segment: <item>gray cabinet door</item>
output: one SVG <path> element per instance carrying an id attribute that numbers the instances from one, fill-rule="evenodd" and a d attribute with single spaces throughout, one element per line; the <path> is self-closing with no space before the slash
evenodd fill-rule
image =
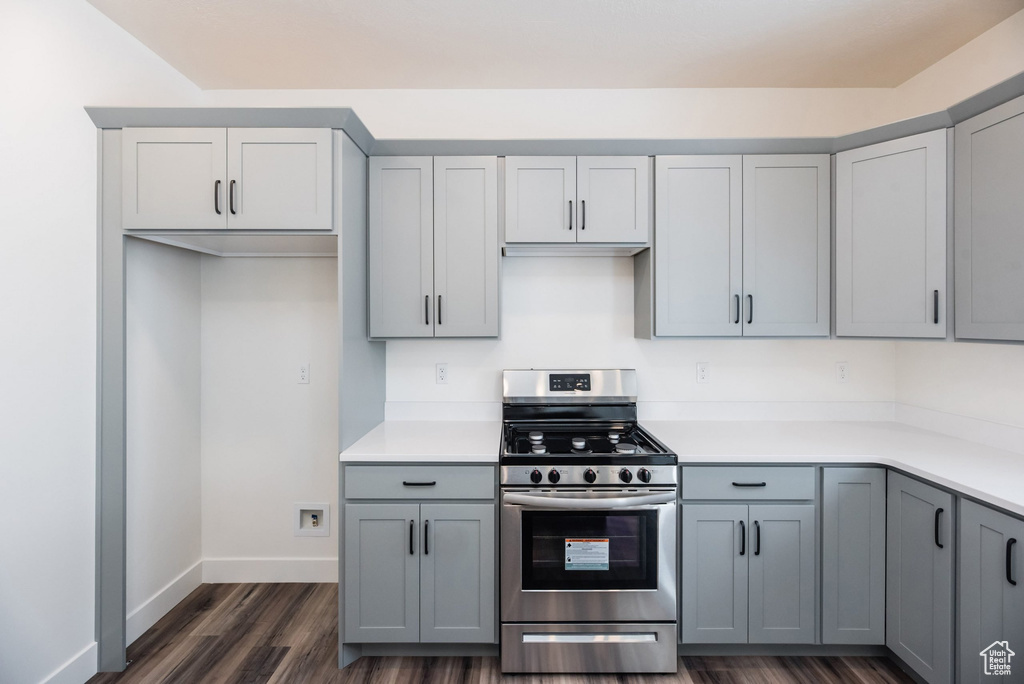
<path id="1" fill-rule="evenodd" d="M 647 156 L 609 156 L 605 157 L 577 157 L 577 184 L 576 193 L 579 204 L 577 212 L 579 227 L 576 237 L 577 242 L 598 243 L 622 243 L 645 244 L 649 240 L 650 160 Z"/>
<path id="2" fill-rule="evenodd" d="M 655 161 L 655 240 L 655 334 L 659 336 L 738 336 L 742 334 L 741 313 L 742 275 L 742 156 L 658 156 Z"/>
<path id="3" fill-rule="evenodd" d="M 952 621 L 953 593 L 952 579 L 954 551 L 952 495 L 899 474 L 890 472 L 888 478 L 887 513 L 887 572 L 886 645 L 929 684 L 947 684 L 952 681 L 953 626 Z"/>
<path id="4" fill-rule="evenodd" d="M 885 645 L 885 592 L 886 472 L 884 468 L 856 468 L 828 467 L 824 470 L 822 505 L 822 643 Z"/>
<path id="5" fill-rule="evenodd" d="M 495 642 L 495 508 L 493 504 L 422 504 L 421 509 L 421 530 L 423 537 L 421 552 L 421 642 L 491 643 Z"/>
<path id="6" fill-rule="evenodd" d="M 369 161 L 369 272 L 370 336 L 375 338 L 396 337 L 433 337 L 435 317 L 433 290 L 433 161 L 431 157 L 371 157 Z"/>
<path id="7" fill-rule="evenodd" d="M 811 505 L 750 505 L 749 510 L 749 643 L 815 643 L 815 507 Z"/>
<path id="8" fill-rule="evenodd" d="M 576 157 L 505 157 L 505 241 L 511 243 L 557 243 L 576 242 L 577 225 L 576 214 Z"/>
<path id="9" fill-rule="evenodd" d="M 947 174 L 946 159 L 947 135 L 943 129 L 839 153 L 836 157 L 836 332 L 843 336 L 928 337 L 943 338 L 946 334 L 946 192 Z"/>
<path id="10" fill-rule="evenodd" d="M 746 532 L 748 510 L 745 504 L 685 504 L 681 506 L 682 524 L 681 565 L 681 614 L 683 643 L 746 643 L 748 622 L 748 556 L 751 550 Z"/>
<path id="11" fill-rule="evenodd" d="M 955 260 L 956 313 L 955 330 L 957 338 L 1005 340 L 1024 340 L 1024 271 L 1021 264 L 1024 259 L 1024 97 L 1020 97 L 957 125 L 955 131 Z"/>
<path id="12" fill-rule="evenodd" d="M 419 504 L 346 504 L 345 509 L 345 583 L 344 587 L 345 641 L 352 643 L 377 642 L 405 643 L 418 641 L 420 633 L 419 566 Z"/>
<path id="13" fill-rule="evenodd" d="M 214 230 L 227 229 L 226 130 L 222 128 L 124 128 L 122 134 L 122 225 L 125 230 Z"/>
<path id="14" fill-rule="evenodd" d="M 761 336 L 812 336 L 829 334 L 830 274 L 830 161 L 828 155 L 744 155 L 743 188 L 743 237 L 744 335 Z"/>
<path id="15" fill-rule="evenodd" d="M 329 230 L 333 229 L 332 138 L 331 129 L 293 128 L 230 128 L 227 132 L 227 158 L 228 228 L 243 230 Z"/>
<path id="16" fill-rule="evenodd" d="M 433 243 L 435 308 L 436 312 L 435 335 L 439 337 L 496 337 L 498 333 L 498 288 L 497 157 L 434 157 L 434 238 Z"/>
<path id="17" fill-rule="evenodd" d="M 1024 669 L 1016 656 L 1010 660 L 1010 676 L 993 677 L 996 670 L 983 653 L 994 644 L 997 649 L 1006 647 L 1019 652 L 1024 644 L 1024 583 L 1021 572 L 1024 555 L 1020 548 L 1024 540 L 1024 522 L 969 501 L 962 501 L 960 514 L 959 559 L 959 681 L 965 684 L 980 684 L 986 681 L 1024 682 Z"/>

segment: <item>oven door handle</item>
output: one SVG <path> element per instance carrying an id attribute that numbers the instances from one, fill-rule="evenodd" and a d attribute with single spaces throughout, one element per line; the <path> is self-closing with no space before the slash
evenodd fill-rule
<path id="1" fill-rule="evenodd" d="M 515 504 L 540 508 L 579 510 L 602 510 L 632 508 L 673 502 L 677 499 L 675 491 L 652 494 L 624 496 L 611 498 L 577 498 L 538 496 L 529 494 L 513 493 L 505 493 L 503 497 L 503 504 Z"/>

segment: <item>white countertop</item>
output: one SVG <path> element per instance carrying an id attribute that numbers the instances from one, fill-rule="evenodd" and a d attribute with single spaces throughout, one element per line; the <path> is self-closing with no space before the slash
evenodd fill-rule
<path id="1" fill-rule="evenodd" d="M 893 422 L 850 422 L 642 421 L 642 425 L 679 456 L 680 465 L 700 463 L 819 463 L 874 464 L 893 467 L 1024 517 L 1024 456 Z M 416 461 L 498 463 L 501 421 L 385 421 L 341 454 L 341 461 L 402 462 Z"/>
<path id="2" fill-rule="evenodd" d="M 372 430 L 350 447 L 340 454 L 341 462 L 369 461 L 376 462 L 405 462 L 412 461 L 435 462 L 476 462 L 497 463 L 501 436 L 501 421 L 385 421 Z"/>
<path id="3" fill-rule="evenodd" d="M 679 463 L 818 463 L 877 464 L 895 468 L 1020 515 L 1024 515 L 1024 455 L 1002 450 L 893 422 L 756 422 L 722 421 L 647 421 L 640 424 L 679 455 Z"/>

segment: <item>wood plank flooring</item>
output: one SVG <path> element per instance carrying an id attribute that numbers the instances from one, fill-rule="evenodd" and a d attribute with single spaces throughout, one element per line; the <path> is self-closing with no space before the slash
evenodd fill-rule
<path id="1" fill-rule="evenodd" d="M 677 675 L 590 676 L 576 675 L 501 675 L 497 658 L 473 657 L 363 657 L 342 671 L 337 669 L 337 584 L 203 584 L 128 648 L 129 667 L 122 674 L 100 673 L 87 684 L 498 684 L 759 684 L 901 684 L 913 681 L 884 658 L 838 657 L 683 657 Z"/>

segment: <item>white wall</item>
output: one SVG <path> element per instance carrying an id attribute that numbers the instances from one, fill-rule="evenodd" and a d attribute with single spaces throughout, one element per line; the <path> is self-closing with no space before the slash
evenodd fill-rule
<path id="1" fill-rule="evenodd" d="M 294 502 L 327 502 L 335 513 L 337 499 L 338 387 L 338 333 L 337 260 L 333 258 L 222 258 L 202 257 L 202 536 L 204 581 L 337 581 L 337 531 L 332 524 L 331 537 L 294 537 L 292 512 Z M 310 384 L 298 384 L 298 369 L 303 362 L 310 362 Z"/>
<path id="2" fill-rule="evenodd" d="M 126 330 L 127 472 L 126 531 L 127 535 L 126 610 L 128 618 L 127 643 L 132 642 L 198 585 L 200 578 L 201 539 L 200 456 L 200 254 L 141 240 L 126 241 Z"/>
<path id="3" fill-rule="evenodd" d="M 899 342 L 896 346 L 896 400 L 904 404 L 1024 429 L 1024 345 L 1014 344 Z"/>
<path id="4" fill-rule="evenodd" d="M 0 4 L 0 222 L 4 243 L 0 253 L 0 402 L 0 452 L 4 461 L 0 490 L 0 682 L 39 683 L 68 665 L 53 681 L 83 682 L 95 669 L 94 629 L 96 288 L 96 204 L 97 132 L 82 108 L 85 104 L 176 104 L 196 102 L 198 89 L 82 0 L 6 0 Z"/>
<path id="5" fill-rule="evenodd" d="M 387 343 L 387 396 L 391 413 L 404 409 L 402 402 L 501 402 L 500 371 L 505 368 L 590 367 L 637 368 L 642 402 L 890 402 L 894 399 L 893 342 L 806 340 L 640 340 L 633 338 L 633 302 L 632 259 L 623 257 L 511 257 L 502 259 L 501 340 L 392 340 Z M 711 383 L 695 383 L 695 362 L 711 362 Z M 837 384 L 835 363 L 849 361 L 851 372 L 849 383 Z M 449 363 L 449 384 L 435 384 L 435 363 Z M 660 408 L 648 405 L 648 415 Z"/>

